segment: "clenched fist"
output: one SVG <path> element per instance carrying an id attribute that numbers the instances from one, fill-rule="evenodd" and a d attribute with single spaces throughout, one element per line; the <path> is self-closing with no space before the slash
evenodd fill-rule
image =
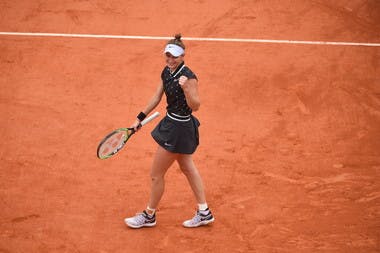
<path id="1" fill-rule="evenodd" d="M 182 75 L 179 79 L 179 82 L 180 86 L 183 86 L 186 82 L 188 79 L 187 77 Z"/>

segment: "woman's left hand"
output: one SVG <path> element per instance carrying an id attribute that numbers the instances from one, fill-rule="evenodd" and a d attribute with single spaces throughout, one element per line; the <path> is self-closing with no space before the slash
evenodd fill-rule
<path id="1" fill-rule="evenodd" d="M 188 78 L 187 77 L 182 75 L 179 79 L 179 82 L 180 86 L 186 85 L 184 84 L 187 82 Z"/>

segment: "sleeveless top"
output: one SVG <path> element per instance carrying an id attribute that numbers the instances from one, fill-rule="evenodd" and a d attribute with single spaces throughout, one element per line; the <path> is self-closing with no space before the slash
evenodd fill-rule
<path id="1" fill-rule="evenodd" d="M 163 83 L 163 87 L 167 100 L 167 106 L 166 108 L 168 113 L 175 114 L 181 116 L 189 116 L 192 112 L 191 108 L 187 104 L 184 92 L 179 83 L 179 79 L 181 75 L 185 76 L 189 79 L 197 79 L 196 75 L 182 62 L 173 73 L 170 71 L 169 67 L 165 67 L 162 72 L 161 77 Z"/>

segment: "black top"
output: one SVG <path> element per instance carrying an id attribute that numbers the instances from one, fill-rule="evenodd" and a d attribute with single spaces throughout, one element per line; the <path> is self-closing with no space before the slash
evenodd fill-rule
<path id="1" fill-rule="evenodd" d="M 167 106 L 166 108 L 169 113 L 173 113 L 182 116 L 186 116 L 191 114 L 192 110 L 187 104 L 184 92 L 179 83 L 179 79 L 181 75 L 185 76 L 189 79 L 197 79 L 196 75 L 186 66 L 183 61 L 172 74 L 170 70 L 167 66 L 162 70 L 161 78 L 163 82 L 163 86 L 165 94 L 167 98 Z"/>

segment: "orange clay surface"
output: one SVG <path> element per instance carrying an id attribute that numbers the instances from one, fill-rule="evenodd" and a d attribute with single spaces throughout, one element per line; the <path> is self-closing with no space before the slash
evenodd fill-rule
<path id="1" fill-rule="evenodd" d="M 126 148 L 110 160 L 98 160 L 95 153 L 97 145 L 104 135 L 115 128 L 128 127 L 152 95 L 159 82 L 164 62 L 162 52 L 165 40 L 138 40 L 0 36 L 0 253 L 45 252 L 98 253 L 147 252 L 357 252 L 373 253 L 380 251 L 380 47 L 368 47 L 184 41 L 187 47 L 186 62 L 199 77 L 199 89 L 202 102 L 201 109 L 194 114 L 200 119 L 201 144 L 193 157 L 204 179 L 208 201 L 217 219 L 213 225 L 196 229 L 181 228 L 182 221 L 193 216 L 196 205 L 189 186 L 176 164 L 167 173 L 166 191 L 159 208 L 156 228 L 133 230 L 125 226 L 122 219 L 146 208 L 150 185 L 149 171 L 156 144 L 149 135 L 157 120 L 132 137 Z M 193 1 L 47 1 L 1 0 L 0 5 L 0 32 L 39 32 L 126 35 L 171 36 L 180 31 L 184 37 L 214 37 L 361 42 L 380 43 L 380 3 L 376 0 L 331 0 Z M 164 99 L 158 109 L 164 116 L 166 104 Z"/>

